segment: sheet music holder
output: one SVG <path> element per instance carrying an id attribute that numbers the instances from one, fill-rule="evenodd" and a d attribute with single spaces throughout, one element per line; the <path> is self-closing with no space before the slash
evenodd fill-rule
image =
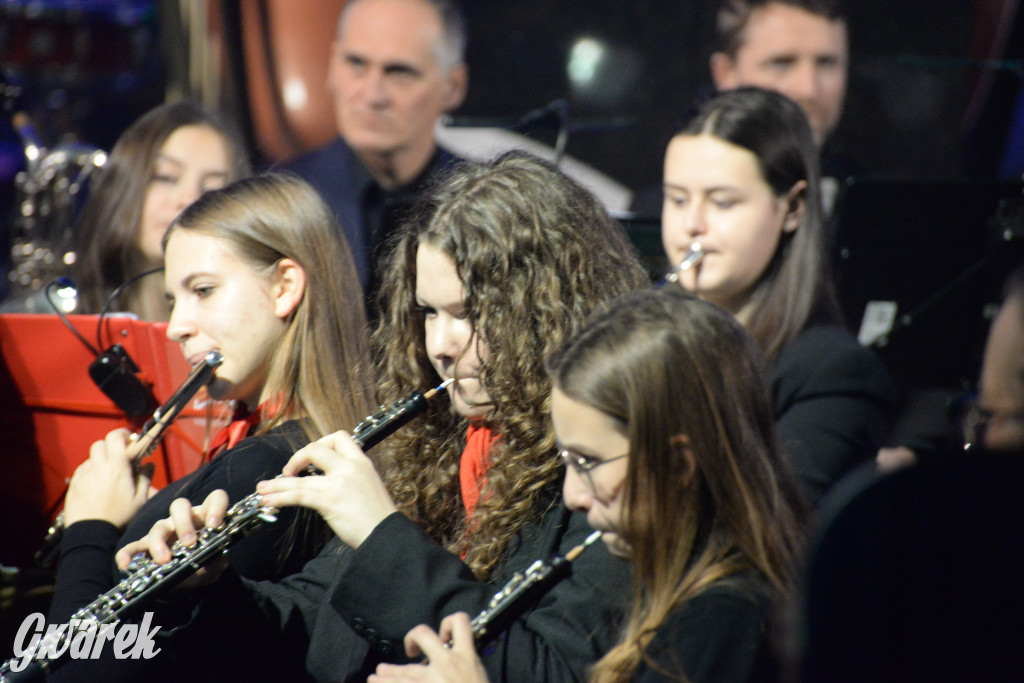
<path id="1" fill-rule="evenodd" d="M 1007 224 L 999 211 L 1010 203 L 1022 201 L 1021 182 L 983 181 L 909 181 L 860 179 L 848 181 L 839 196 L 835 267 L 837 289 L 848 326 L 865 345 L 874 347 L 902 388 L 937 387 L 960 388 L 976 380 L 989 323 L 1000 300 L 1003 280 L 1024 253 L 1024 226 Z"/>

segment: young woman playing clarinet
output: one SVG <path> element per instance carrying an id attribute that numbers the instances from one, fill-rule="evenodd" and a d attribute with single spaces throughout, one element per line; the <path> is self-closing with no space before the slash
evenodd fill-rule
<path id="1" fill-rule="evenodd" d="M 60 624 L 118 581 L 112 560 L 116 549 L 140 537 L 165 513 L 171 501 L 183 496 L 199 504 L 213 490 L 224 489 L 232 502 L 250 494 L 258 481 L 275 475 L 299 447 L 340 428 L 356 425 L 373 407 L 364 309 L 353 262 L 328 209 L 309 185 L 294 176 L 273 174 L 241 180 L 203 195 L 174 221 L 164 238 L 165 290 L 170 309 L 167 337 L 180 344 L 185 357 L 194 363 L 216 349 L 224 359 L 208 389 L 211 398 L 236 402 L 238 419 L 213 443 L 209 461 L 190 474 L 153 494 L 147 478 L 128 461 L 129 433 L 117 429 L 92 446 L 89 458 L 74 472 L 64 506 L 65 531 L 50 622 Z M 287 514 L 257 539 L 246 539 L 231 549 L 228 562 L 243 576 L 270 580 L 295 572 L 321 548 L 327 534 L 312 534 L 307 520 L 293 525 L 294 513 Z M 77 661 L 59 670 L 58 675 L 74 681 L 97 668 L 97 662 Z"/>
<path id="2" fill-rule="evenodd" d="M 760 350 L 729 314 L 674 287 L 627 294 L 600 311 L 547 362 L 553 384 L 551 406 L 554 433 L 566 470 L 563 494 L 567 506 L 584 513 L 612 553 L 629 559 L 633 574 L 632 606 L 616 645 L 603 654 L 588 672 L 589 681 L 682 681 L 710 683 L 777 680 L 780 672 L 770 639 L 773 607 L 791 591 L 802 544 L 802 498 L 778 443 Z M 441 621 L 440 637 L 425 625 L 411 631 L 405 641 L 409 656 L 427 655 L 429 665 L 380 665 L 371 683 L 410 681 L 487 681 L 480 665 L 468 616 L 460 613 Z"/>
<path id="3" fill-rule="evenodd" d="M 822 220 L 817 154 L 806 117 L 798 105 L 776 92 L 752 87 L 720 93 L 703 103 L 668 144 L 664 165 L 663 246 L 671 264 L 692 264 L 678 272 L 678 281 L 686 290 L 729 311 L 741 322 L 769 359 L 773 405 L 784 447 L 808 498 L 815 504 L 834 483 L 857 465 L 873 459 L 885 435 L 896 390 L 880 360 L 844 330 L 827 267 Z"/>

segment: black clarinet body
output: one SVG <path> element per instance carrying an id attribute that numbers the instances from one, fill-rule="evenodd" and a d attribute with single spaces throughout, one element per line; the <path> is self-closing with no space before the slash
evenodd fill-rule
<path id="1" fill-rule="evenodd" d="M 490 644 L 527 610 L 534 605 L 551 589 L 570 574 L 572 562 L 578 557 L 580 553 L 599 539 L 602 532 L 594 531 L 579 545 L 570 550 L 566 555 L 555 555 L 549 560 L 535 560 L 524 572 L 516 572 L 510 580 L 493 596 L 488 604 L 471 622 L 476 647 L 478 651 Z"/>

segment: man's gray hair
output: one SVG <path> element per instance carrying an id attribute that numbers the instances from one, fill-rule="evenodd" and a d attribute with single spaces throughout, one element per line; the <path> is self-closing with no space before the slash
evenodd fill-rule
<path id="1" fill-rule="evenodd" d="M 433 8 L 437 13 L 441 21 L 442 31 L 442 40 L 436 47 L 436 57 L 443 70 L 448 70 L 464 62 L 466 39 L 466 23 L 461 8 L 455 0 L 418 0 Z M 342 26 L 349 11 L 353 6 L 364 0 L 346 0 L 338 20 L 337 35 L 341 35 Z"/>

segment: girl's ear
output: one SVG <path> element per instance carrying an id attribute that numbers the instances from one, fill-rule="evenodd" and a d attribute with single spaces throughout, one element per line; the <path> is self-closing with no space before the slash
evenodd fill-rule
<path id="1" fill-rule="evenodd" d="M 302 299 L 306 285 L 306 275 L 303 268 L 295 261 L 289 258 L 283 258 L 278 261 L 275 267 L 274 282 L 272 291 L 274 302 L 274 314 L 283 320 L 290 317 Z"/>
<path id="2" fill-rule="evenodd" d="M 697 464 L 695 456 L 691 447 L 691 443 L 688 436 L 681 434 L 670 436 L 669 443 L 670 449 L 673 457 L 679 458 L 684 464 L 684 471 L 683 482 L 685 487 L 689 487 L 692 483 L 697 473 Z"/>
<path id="3" fill-rule="evenodd" d="M 783 224 L 783 232 L 790 233 L 795 232 L 799 226 L 806 204 L 806 198 L 807 182 L 804 180 L 800 180 L 793 186 L 784 198 L 786 212 Z"/>

